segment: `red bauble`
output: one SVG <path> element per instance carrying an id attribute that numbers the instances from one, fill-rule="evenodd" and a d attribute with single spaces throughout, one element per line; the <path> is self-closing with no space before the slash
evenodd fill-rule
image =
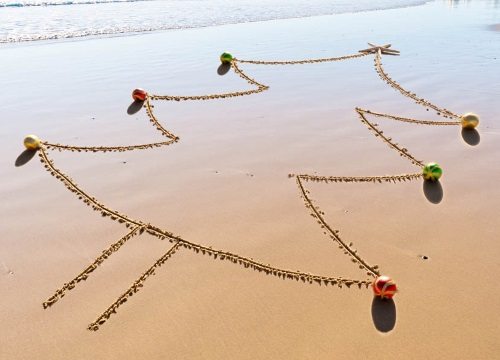
<path id="1" fill-rule="evenodd" d="M 374 295 L 383 299 L 390 299 L 394 296 L 397 291 L 397 287 L 394 281 L 390 277 L 382 275 L 377 277 L 374 281 L 372 285 L 374 293 Z"/>
<path id="2" fill-rule="evenodd" d="M 146 97 L 147 97 L 147 93 L 144 89 L 138 88 L 136 89 L 134 89 L 132 93 L 132 96 L 135 101 L 145 101 Z"/>

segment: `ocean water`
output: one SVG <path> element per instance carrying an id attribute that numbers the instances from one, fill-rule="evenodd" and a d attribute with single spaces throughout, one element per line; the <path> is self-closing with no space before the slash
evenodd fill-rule
<path id="1" fill-rule="evenodd" d="M 91 36 L 124 34 L 173 29 L 193 28 L 228 24 L 314 16 L 385 9 L 421 5 L 429 0 L 271 0 L 93 0 L 0 0 L 0 43 L 75 38 Z"/>

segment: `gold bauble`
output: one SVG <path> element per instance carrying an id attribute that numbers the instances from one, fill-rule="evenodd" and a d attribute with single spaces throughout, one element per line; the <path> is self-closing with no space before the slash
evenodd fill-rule
<path id="1" fill-rule="evenodd" d="M 471 113 L 466 113 L 460 117 L 461 124 L 463 129 L 473 129 L 477 127 L 479 123 L 479 116 L 475 114 Z"/>
<path id="2" fill-rule="evenodd" d="M 25 137 L 24 142 L 24 146 L 29 150 L 37 150 L 40 148 L 41 144 L 41 140 L 35 135 L 29 135 Z"/>

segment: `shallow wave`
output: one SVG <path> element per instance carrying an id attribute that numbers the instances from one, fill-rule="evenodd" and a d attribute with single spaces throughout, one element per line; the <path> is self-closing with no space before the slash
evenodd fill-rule
<path id="1" fill-rule="evenodd" d="M 45 1 L 23 2 L 6 2 L 0 1 L 0 8 L 5 7 L 33 7 L 47 6 L 82 5 L 91 5 L 111 3 L 137 2 L 150 1 L 155 1 L 153 0 L 69 0 L 65 1 Z"/>
<path id="2" fill-rule="evenodd" d="M 127 34 L 166 30 L 196 28 L 221 25 L 306 17 L 397 8 L 421 5 L 430 0 L 363 0 L 242 0 L 74 0 L 55 0 L 46 3 L 58 4 L 58 6 L 31 5 L 3 7 L 0 11 L 0 43 L 6 43 L 77 38 L 93 36 L 117 36 Z M 25 4 L 44 4 L 41 0 L 22 3 Z M 7 4 L 7 2 L 0 0 L 0 4 Z M 70 6 L 84 4 L 88 6 Z"/>

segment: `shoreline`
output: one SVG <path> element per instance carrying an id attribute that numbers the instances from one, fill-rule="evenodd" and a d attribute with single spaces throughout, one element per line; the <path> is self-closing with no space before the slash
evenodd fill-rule
<path id="1" fill-rule="evenodd" d="M 43 38 L 37 39 L 16 40 L 12 41 L 6 40 L 0 40 L 0 48 L 5 45 L 13 44 L 27 44 L 43 42 L 45 44 L 60 43 L 58 42 L 66 41 L 70 42 L 77 41 L 95 40 L 113 38 L 117 38 L 131 36 L 136 36 L 159 33 L 170 31 L 177 31 L 192 30 L 216 27 L 231 26 L 245 24 L 261 23 L 281 21 L 307 19 L 319 17 L 328 17 L 344 15 L 352 15 L 366 13 L 404 9 L 423 6 L 425 6 L 439 0 L 422 0 L 422 3 L 416 4 L 404 5 L 379 9 L 371 9 L 355 11 L 349 11 L 337 13 L 314 15 L 305 15 L 294 17 L 257 20 L 253 20 L 231 23 L 224 23 L 213 25 L 186 27 L 169 27 L 158 29 L 147 29 L 143 30 L 117 33 L 107 33 L 91 34 L 75 35 L 68 37 Z"/>

